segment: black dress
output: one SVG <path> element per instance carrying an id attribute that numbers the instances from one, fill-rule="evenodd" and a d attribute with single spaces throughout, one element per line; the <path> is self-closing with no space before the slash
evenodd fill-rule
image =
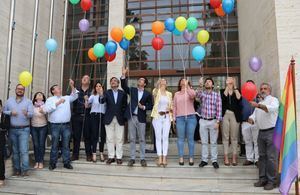
<path id="1" fill-rule="evenodd" d="M 5 170 L 4 155 L 6 140 L 5 136 L 9 127 L 10 122 L 9 120 L 9 116 L 5 115 L 2 113 L 0 117 L 0 180 L 4 180 L 5 178 Z"/>

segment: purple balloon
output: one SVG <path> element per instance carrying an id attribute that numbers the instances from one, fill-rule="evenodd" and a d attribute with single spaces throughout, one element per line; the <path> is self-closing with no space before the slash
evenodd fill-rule
<path id="1" fill-rule="evenodd" d="M 88 31 L 89 27 L 89 21 L 86 19 L 81 19 L 79 23 L 79 27 L 81 31 L 81 32 L 85 32 Z"/>
<path id="2" fill-rule="evenodd" d="M 249 66 L 252 71 L 257 72 L 259 71 L 262 66 L 262 60 L 258 57 L 252 57 L 249 61 Z"/>
<path id="3" fill-rule="evenodd" d="M 188 42 L 191 42 L 194 38 L 194 33 L 189 31 L 190 30 L 186 29 L 183 34 L 184 39 Z"/>

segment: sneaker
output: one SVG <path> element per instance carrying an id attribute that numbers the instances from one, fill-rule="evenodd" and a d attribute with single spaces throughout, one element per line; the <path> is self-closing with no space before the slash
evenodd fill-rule
<path id="1" fill-rule="evenodd" d="M 247 160 L 243 163 L 243 166 L 247 166 L 255 164 L 251 161 Z"/>
<path id="2" fill-rule="evenodd" d="M 254 187 L 264 187 L 267 183 L 268 182 L 259 180 L 258 182 L 254 183 Z"/>
<path id="3" fill-rule="evenodd" d="M 268 183 L 264 186 L 264 190 L 273 190 L 274 188 L 274 184 L 272 183 Z"/>
<path id="4" fill-rule="evenodd" d="M 146 160 L 142 159 L 141 162 L 140 162 L 142 167 L 147 167 L 147 165 Z"/>
<path id="5" fill-rule="evenodd" d="M 207 165 L 208 165 L 208 163 L 204 161 L 200 161 L 202 162 L 199 164 L 199 168 L 200 166 L 201 168 Z"/>
<path id="6" fill-rule="evenodd" d="M 54 164 L 49 164 L 49 170 L 51 171 L 55 169 L 56 169 L 56 165 Z"/>
<path id="7" fill-rule="evenodd" d="M 73 167 L 69 162 L 68 164 L 64 164 L 64 168 L 69 169 L 73 169 Z"/>
<path id="8" fill-rule="evenodd" d="M 135 164 L 135 160 L 134 159 L 130 159 L 128 163 L 128 166 L 131 167 Z"/>
<path id="9" fill-rule="evenodd" d="M 218 163 L 217 162 L 213 162 L 212 164 L 215 169 L 218 169 L 219 167 Z"/>

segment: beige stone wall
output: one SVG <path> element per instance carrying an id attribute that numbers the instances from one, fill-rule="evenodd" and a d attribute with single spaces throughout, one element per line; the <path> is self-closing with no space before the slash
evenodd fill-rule
<path id="1" fill-rule="evenodd" d="M 11 74 L 11 88 L 10 95 L 13 95 L 15 86 L 18 82 L 18 76 L 20 72 L 25 70 L 30 71 L 31 44 L 32 38 L 34 12 L 35 0 L 30 1 L 16 1 L 16 15 L 15 13 L 16 28 L 14 32 L 12 53 Z M 45 42 L 48 36 L 50 9 L 50 1 L 40 0 L 39 7 L 37 32 L 38 34 L 36 45 L 35 66 L 33 77 L 33 93 L 37 91 L 45 91 L 45 84 L 46 66 L 47 52 L 45 46 Z M 59 82 L 60 78 L 60 71 L 61 61 L 60 63 L 61 53 L 63 19 L 64 1 L 60 0 L 54 0 L 53 38 L 57 39 L 58 45 L 58 49 L 51 58 L 51 65 L 50 84 Z M 10 4 L 10 0 L 3 0 L 0 7 L 0 21 L 1 25 L 0 32 L 1 37 L 0 42 L 0 65 L 1 69 L 0 78 L 0 85 L 2 90 L 0 90 L 0 97 L 4 100 L 4 87 L 6 82 L 5 79 L 5 73 L 7 49 Z"/>

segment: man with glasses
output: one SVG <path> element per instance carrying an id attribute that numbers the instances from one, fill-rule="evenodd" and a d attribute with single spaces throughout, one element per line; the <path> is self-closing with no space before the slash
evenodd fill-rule
<path id="1" fill-rule="evenodd" d="M 13 165 L 14 171 L 13 176 L 20 176 L 21 174 L 25 177 L 29 176 L 28 172 L 29 168 L 29 152 L 28 154 L 29 147 L 28 142 L 29 144 L 30 126 L 30 119 L 33 115 L 33 105 L 31 101 L 24 96 L 25 91 L 25 87 L 20 84 L 19 83 L 16 87 L 15 91 L 16 97 L 10 97 L 7 101 L 4 107 L 4 114 L 9 115 L 10 117 L 10 124 L 9 137 L 11 141 L 12 145 L 13 153 Z"/>

